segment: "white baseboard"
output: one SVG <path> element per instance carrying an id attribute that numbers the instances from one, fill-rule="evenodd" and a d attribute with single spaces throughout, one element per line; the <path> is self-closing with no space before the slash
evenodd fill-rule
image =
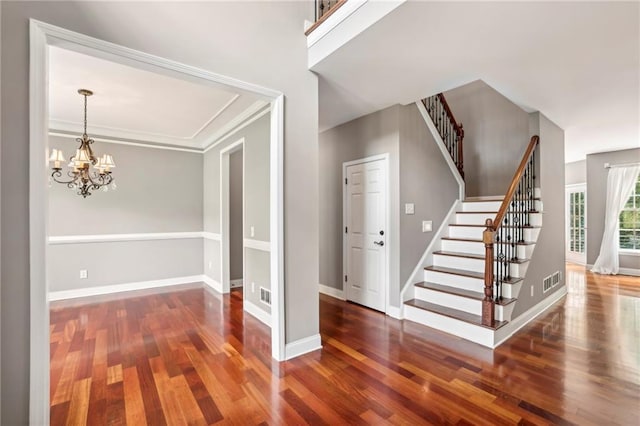
<path id="1" fill-rule="evenodd" d="M 640 276 L 640 269 L 628 268 L 619 268 L 618 274 L 617 275 Z M 591 271 L 594 265 L 592 264 L 586 264 L 584 265 L 587 271 Z"/>
<path id="2" fill-rule="evenodd" d="M 49 300 L 53 301 L 100 295 L 123 292 L 163 287 L 191 283 L 204 281 L 202 274 L 190 276 L 180 277 L 158 280 L 146 281 L 94 287 L 84 288 L 70 290 L 54 291 L 49 293 Z"/>
<path id="3" fill-rule="evenodd" d="M 244 311 L 248 313 L 269 327 L 271 327 L 271 314 L 265 311 L 256 305 L 249 301 L 245 299 L 243 302 Z"/>
<path id="4" fill-rule="evenodd" d="M 619 268 L 619 274 L 622 275 L 636 276 L 640 276 L 640 269 L 624 268 Z"/>
<path id="5" fill-rule="evenodd" d="M 392 306 L 387 306 L 386 314 L 391 317 L 397 319 L 402 320 L 403 318 L 402 308 L 400 308 Z"/>
<path id="6" fill-rule="evenodd" d="M 494 348 L 498 346 L 507 340 L 514 334 L 541 314 L 543 313 L 550 307 L 566 296 L 567 292 L 567 288 L 566 285 L 528 310 L 496 331 Z"/>
<path id="7" fill-rule="evenodd" d="M 321 337 L 319 333 L 315 335 L 311 336 L 286 344 L 285 349 L 285 361 L 302 355 L 322 348 L 321 341 Z"/>
<path id="8" fill-rule="evenodd" d="M 340 300 L 346 300 L 343 290 L 338 289 L 321 284 L 318 284 L 319 292 L 326 295 L 333 297 Z"/>
<path id="9" fill-rule="evenodd" d="M 219 293 L 224 293 L 223 291 L 222 284 L 220 283 L 216 280 L 206 275 L 201 275 L 201 280 L 207 285 Z"/>

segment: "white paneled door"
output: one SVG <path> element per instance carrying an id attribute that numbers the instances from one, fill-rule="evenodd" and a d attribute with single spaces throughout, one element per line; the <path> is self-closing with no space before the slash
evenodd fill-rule
<path id="1" fill-rule="evenodd" d="M 578 185 L 570 185 L 566 187 L 566 260 L 581 264 L 586 264 L 586 188 L 584 184 Z"/>
<path id="2" fill-rule="evenodd" d="M 346 166 L 345 229 L 345 284 L 346 299 L 380 311 L 385 311 L 387 276 L 387 183 L 387 159 L 380 159 Z"/>

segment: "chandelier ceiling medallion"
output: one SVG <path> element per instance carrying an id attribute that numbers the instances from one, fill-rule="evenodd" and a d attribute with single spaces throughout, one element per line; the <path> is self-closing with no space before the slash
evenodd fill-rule
<path id="1" fill-rule="evenodd" d="M 93 95 L 92 91 L 84 89 L 79 89 L 78 93 L 84 97 L 84 131 L 81 137 L 75 139 L 80 145 L 73 156 L 70 157 L 69 170 L 65 173 L 71 180 L 63 180 L 62 164 L 66 162 L 62 150 L 53 149 L 49 159 L 52 164 L 52 172 L 51 176 L 54 181 L 66 185 L 71 189 L 77 190 L 77 194 L 85 198 L 90 195 L 92 190 L 97 190 L 101 188 L 105 191 L 109 190 L 107 185 L 112 184 L 112 188 L 115 189 L 115 183 L 112 174 L 112 169 L 116 167 L 111 155 L 105 154 L 98 158 L 93 153 L 91 146 L 95 141 L 87 136 L 87 97 Z"/>

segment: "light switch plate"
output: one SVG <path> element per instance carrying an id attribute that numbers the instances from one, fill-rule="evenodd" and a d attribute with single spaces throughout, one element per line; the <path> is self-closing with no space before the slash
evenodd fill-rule
<path id="1" fill-rule="evenodd" d="M 432 230 L 432 221 L 422 221 L 422 232 L 431 232 Z"/>
<path id="2" fill-rule="evenodd" d="M 413 215 L 415 210 L 414 205 L 414 203 L 405 203 L 405 214 L 409 215 Z"/>
<path id="3" fill-rule="evenodd" d="M 250 228 L 250 236 L 253 237 L 255 236 L 255 228 L 256 227 L 252 226 Z"/>
<path id="4" fill-rule="evenodd" d="M 80 279 L 87 279 L 88 277 L 88 271 L 85 269 L 81 269 L 79 275 L 80 275 Z"/>

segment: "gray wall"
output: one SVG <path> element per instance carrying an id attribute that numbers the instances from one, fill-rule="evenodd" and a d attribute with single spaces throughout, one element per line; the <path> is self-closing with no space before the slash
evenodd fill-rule
<path id="1" fill-rule="evenodd" d="M 634 162 L 640 161 L 640 148 L 638 149 L 632 149 L 587 155 L 586 162 L 587 202 L 587 264 L 593 265 L 598 257 L 603 236 L 606 205 L 606 198 L 608 169 L 603 168 L 605 163 L 616 164 Z M 621 268 L 627 268 L 640 269 L 640 257 L 638 256 L 620 254 L 619 261 Z"/>
<path id="2" fill-rule="evenodd" d="M 49 189 L 49 235 L 53 236 L 202 231 L 202 154 L 98 142 L 93 145 L 97 154 L 108 152 L 113 155 L 117 165 L 114 174 L 117 190 L 99 191 L 84 199 L 65 186 L 54 182 Z M 49 245 L 47 251 L 48 258 L 47 273 L 50 292 L 196 275 L 202 274 L 203 243 L 201 239 L 190 240 L 165 240 L 113 242 Z M 63 150 L 67 160 L 78 144 L 73 138 L 50 137 L 50 147 Z M 88 279 L 79 279 L 80 268 L 88 271 Z"/>
<path id="3" fill-rule="evenodd" d="M 400 275 L 400 289 L 411 276 L 413 271 L 454 202 L 458 199 L 458 184 L 416 106 L 412 104 L 401 108 L 400 115 Z M 405 203 L 414 203 L 415 215 L 405 215 L 403 207 Z M 422 220 L 431 220 L 433 232 L 422 233 Z"/>
<path id="4" fill-rule="evenodd" d="M 96 191 L 85 200 L 64 185 L 52 183 L 49 192 L 49 234 L 53 236 L 159 232 L 176 232 L 201 231 L 203 218 L 202 197 L 202 154 L 110 143 L 96 142 L 93 147 L 97 154 L 111 153 L 117 165 L 113 172 L 117 188 L 116 192 L 110 188 L 108 192 Z M 63 149 L 66 160 L 75 151 L 77 144 L 74 139 L 51 136 L 49 142 L 50 148 Z"/>
<path id="5" fill-rule="evenodd" d="M 479 80 L 443 93 L 457 121 L 462 123 L 465 134 L 463 155 L 466 189 L 466 196 L 504 195 L 517 168 L 530 137 L 529 132 L 528 114 L 516 105 L 482 81 Z"/>
<path id="6" fill-rule="evenodd" d="M 404 283 L 410 276 L 435 233 L 421 233 L 422 220 L 432 220 L 434 231 L 438 228 L 458 195 L 458 185 L 429 131 L 416 106 L 412 104 L 407 106 L 397 105 L 357 119 L 321 133 L 320 138 L 320 165 L 321 169 L 320 194 L 320 284 L 343 290 L 343 193 L 342 166 L 344 162 L 355 160 L 378 154 L 389 153 L 389 167 L 391 214 L 391 228 L 388 232 L 390 263 L 389 304 L 395 307 L 400 307 L 400 292 Z M 415 203 L 415 215 L 404 215 L 403 203 Z"/>
<path id="7" fill-rule="evenodd" d="M 244 160 L 245 164 L 244 187 L 244 205 L 245 217 L 244 238 L 270 242 L 269 231 L 269 194 L 270 184 L 269 173 L 270 113 L 267 114 L 231 135 L 204 154 L 204 185 L 203 189 L 204 207 L 204 231 L 220 233 L 220 151 L 244 137 Z M 269 263 L 270 253 L 250 248 L 244 248 L 245 265 L 244 290 L 245 298 L 269 313 L 269 307 L 259 302 L 259 286 L 271 289 Z M 205 274 L 217 281 L 221 282 L 220 242 L 206 239 L 204 243 L 204 252 Z M 250 230 L 253 225 L 256 234 L 251 238 Z M 255 291 L 252 292 L 251 282 L 255 282 Z M 230 154 L 230 163 L 235 155 Z M 239 268 L 242 274 L 242 263 Z"/>
<path id="8" fill-rule="evenodd" d="M 541 137 L 536 160 L 539 167 L 538 178 L 536 184 L 540 189 L 543 206 L 543 224 L 520 292 L 513 313 L 513 319 L 562 288 L 565 282 L 544 294 L 542 290 L 543 279 L 557 271 L 565 272 L 565 224 L 564 201 L 565 194 L 564 179 L 564 131 L 540 113 L 530 113 L 530 129 L 531 135 L 537 134 Z M 535 289 L 533 297 L 531 295 L 531 286 Z"/>
<path id="9" fill-rule="evenodd" d="M 321 133 L 319 142 L 320 152 L 320 284 L 343 290 L 343 190 L 342 163 L 385 153 L 389 153 L 389 179 L 391 214 L 389 220 L 391 229 L 387 230 L 387 244 L 389 248 L 387 252 L 390 256 L 390 293 L 393 304 L 398 307 L 399 295 L 399 256 L 400 250 L 399 213 L 399 119 L 400 106 L 396 105 L 346 123 Z"/>
<path id="10" fill-rule="evenodd" d="M 243 274 L 243 195 L 243 151 L 239 150 L 231 154 L 229 160 L 229 187 L 230 221 L 230 280 L 243 279 Z"/>
<path id="11" fill-rule="evenodd" d="M 305 19 L 312 20 L 313 2 L 142 3 L 84 2 L 3 2 L 1 6 L 1 104 L 2 122 L 12 124 L 1 128 L 1 180 L 2 186 L 1 241 L 2 385 L 2 424 L 26 424 L 28 420 L 29 350 L 29 190 L 29 125 L 28 121 L 29 77 L 29 17 L 115 43 L 281 91 L 286 97 L 284 128 L 285 224 L 285 259 L 296 259 L 285 263 L 286 341 L 291 342 L 317 334 L 319 329 L 317 284 L 318 280 L 318 108 L 317 77 L 307 69 L 307 49 L 301 26 Z"/>
<path id="12" fill-rule="evenodd" d="M 568 185 L 578 184 L 582 183 L 586 183 L 586 160 L 577 161 L 565 164 L 565 184 Z"/>

